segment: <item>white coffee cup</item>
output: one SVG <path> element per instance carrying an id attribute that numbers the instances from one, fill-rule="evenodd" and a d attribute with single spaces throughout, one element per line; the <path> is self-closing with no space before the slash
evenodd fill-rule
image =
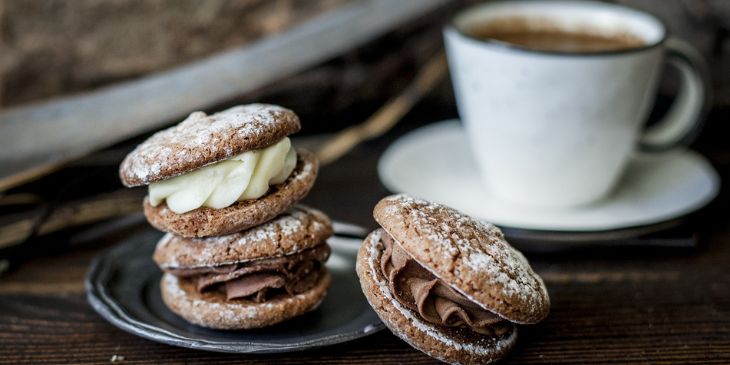
<path id="1" fill-rule="evenodd" d="M 698 131 L 709 97 L 706 69 L 699 53 L 686 43 L 668 37 L 666 28 L 660 20 L 647 13 L 618 5 L 594 1 L 538 1 L 490 2 L 471 7 L 459 13 L 444 31 L 447 52 L 458 108 L 487 189 L 497 197 L 523 204 L 556 207 L 576 206 L 593 202 L 607 195 L 616 184 L 630 159 L 637 153 L 662 153 L 687 143 Z M 469 35 L 469 30 L 495 19 L 515 18 L 544 20 L 567 31 L 587 29 L 609 33 L 627 32 L 641 39 L 645 45 L 634 48 L 588 53 L 565 53 L 534 50 L 498 41 L 478 39 Z M 662 121 L 648 128 L 644 128 L 656 91 L 664 62 L 677 68 L 680 79 L 680 90 L 671 108 Z"/>

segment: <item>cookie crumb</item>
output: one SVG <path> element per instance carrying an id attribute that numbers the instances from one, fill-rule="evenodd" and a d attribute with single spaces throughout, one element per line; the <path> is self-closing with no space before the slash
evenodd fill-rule
<path id="1" fill-rule="evenodd" d="M 111 363 L 115 363 L 122 362 L 125 360 L 125 357 L 121 355 L 113 354 L 110 360 Z"/>

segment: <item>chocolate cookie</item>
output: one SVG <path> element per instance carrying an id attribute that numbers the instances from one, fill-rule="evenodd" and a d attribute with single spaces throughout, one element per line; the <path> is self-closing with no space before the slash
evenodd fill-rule
<path id="1" fill-rule="evenodd" d="M 225 236 L 205 238 L 185 238 L 167 234 L 159 241 L 154 254 L 154 260 L 165 273 L 161 287 L 164 301 L 171 310 L 192 323 L 211 328 L 226 329 L 256 328 L 273 324 L 302 314 L 315 308 L 325 295 L 331 278 L 324 265 L 330 254 L 330 249 L 325 240 L 333 233 L 330 220 L 320 211 L 297 205 L 273 220 L 248 230 Z"/>
<path id="2" fill-rule="evenodd" d="M 318 167 L 318 161 L 312 153 L 304 150 L 297 150 L 298 161 L 296 166 L 287 180 L 280 184 L 271 186 L 267 194 L 257 199 L 239 201 L 230 206 L 220 209 L 201 207 L 192 211 L 179 214 L 171 211 L 164 202 L 154 208 L 147 197 L 144 202 L 144 213 L 150 223 L 157 229 L 185 237 L 203 237 L 223 235 L 241 231 L 268 221 L 280 214 L 307 195 L 313 185 L 317 175 Z"/>
<path id="3" fill-rule="evenodd" d="M 294 295 L 284 295 L 262 302 L 258 302 L 250 300 L 228 300 L 223 293 L 216 291 L 198 292 L 193 282 L 182 279 L 168 273 L 164 274 L 161 283 L 161 290 L 163 301 L 174 312 L 189 322 L 204 327 L 228 330 L 258 328 L 272 325 L 314 310 L 320 305 L 326 294 L 331 281 L 330 274 L 322 267 L 321 275 L 315 284 L 307 291 Z"/>
<path id="4" fill-rule="evenodd" d="M 321 244 L 333 234 L 331 222 L 325 214 L 318 210 L 300 205 L 296 205 L 272 220 L 254 228 L 228 235 L 215 237 L 201 238 L 186 238 L 173 235 L 168 233 L 158 242 L 154 255 L 155 262 L 163 269 L 188 268 L 193 268 L 231 264 L 272 257 L 279 257 L 296 253 L 309 249 Z"/>
<path id="5" fill-rule="evenodd" d="M 366 297 L 385 324 L 397 335 L 416 348 L 436 358 L 450 363 L 473 364 L 495 361 L 505 356 L 516 341 L 516 328 L 513 323 L 534 323 L 543 319 L 549 311 L 550 303 L 546 288 L 540 277 L 533 272 L 525 258 L 505 241 L 501 231 L 492 225 L 474 219 L 448 207 L 403 195 L 396 195 L 381 200 L 374 209 L 374 217 L 383 228 L 370 233 L 359 250 L 356 268 Z"/>
<path id="6" fill-rule="evenodd" d="M 130 187 L 144 185 L 157 181 L 168 179 L 213 163 L 224 160 L 250 150 L 258 149 L 271 145 L 289 135 L 299 131 L 300 123 L 296 114 L 290 110 L 276 105 L 260 104 L 250 104 L 235 107 L 210 115 L 200 112 L 194 112 L 184 121 L 177 125 L 157 133 L 135 148 L 123 161 L 120 167 L 120 177 L 124 185 Z"/>

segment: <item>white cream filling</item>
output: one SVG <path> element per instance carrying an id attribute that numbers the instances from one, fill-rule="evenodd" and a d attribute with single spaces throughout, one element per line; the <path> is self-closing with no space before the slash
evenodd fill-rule
<path id="1" fill-rule="evenodd" d="M 203 206 L 218 209 L 224 208 L 231 205 L 237 201 L 244 200 L 257 199 L 266 194 L 270 186 L 284 182 L 292 172 L 296 165 L 297 158 L 295 149 L 291 145 L 290 139 L 286 137 L 280 141 L 263 149 L 244 152 L 244 153 L 188 173 L 165 180 L 149 184 L 149 198 L 152 206 L 157 206 L 165 200 L 169 209 L 176 213 L 184 213 Z"/>

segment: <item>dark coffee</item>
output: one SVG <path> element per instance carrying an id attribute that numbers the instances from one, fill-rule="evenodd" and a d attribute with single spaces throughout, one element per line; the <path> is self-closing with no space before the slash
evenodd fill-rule
<path id="1" fill-rule="evenodd" d="M 610 34 L 603 34 L 595 30 L 585 29 L 574 31 L 561 30 L 558 26 L 545 21 L 538 21 L 519 18 L 521 19 L 500 19 L 473 27 L 467 33 L 472 36 L 484 40 L 495 40 L 535 50 L 570 53 L 587 53 L 611 51 L 641 47 L 645 44 L 642 39 L 628 32 L 617 32 Z"/>

